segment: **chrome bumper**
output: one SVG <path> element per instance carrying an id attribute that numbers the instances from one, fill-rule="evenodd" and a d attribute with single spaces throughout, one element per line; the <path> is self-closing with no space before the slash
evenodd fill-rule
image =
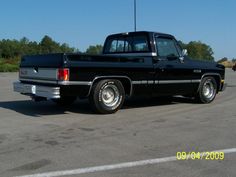
<path id="1" fill-rule="evenodd" d="M 55 87 L 43 86 L 31 84 L 26 84 L 19 82 L 14 82 L 13 84 L 13 88 L 15 92 L 18 92 L 22 94 L 27 95 L 43 97 L 47 98 L 52 99 L 60 98 L 60 87 Z"/>

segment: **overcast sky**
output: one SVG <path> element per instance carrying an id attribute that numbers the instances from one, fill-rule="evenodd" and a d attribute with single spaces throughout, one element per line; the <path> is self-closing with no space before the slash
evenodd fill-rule
<path id="1" fill-rule="evenodd" d="M 105 37 L 109 34 L 122 32 L 133 31 L 133 0 L 0 0 L 1 7 L 0 12 L 0 39 L 19 39 L 24 36 L 31 40 L 40 41 L 43 36 L 47 34 L 55 40 L 59 42 L 67 42 L 70 46 L 78 48 L 83 51 L 90 45 L 99 44 L 103 44 Z M 178 40 L 182 40 L 186 43 L 193 40 L 199 40 L 210 45 L 213 49 L 215 58 L 217 60 L 223 57 L 236 58 L 236 0 L 141 0 L 137 0 L 137 29 L 142 30 L 155 31 L 173 34 Z"/>

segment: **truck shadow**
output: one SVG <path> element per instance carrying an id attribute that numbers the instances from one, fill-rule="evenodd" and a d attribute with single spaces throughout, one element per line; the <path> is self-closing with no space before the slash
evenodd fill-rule
<path id="1" fill-rule="evenodd" d="M 34 102 L 30 100 L 21 100 L 17 101 L 10 101 L 0 102 L 0 107 L 6 109 L 14 111 L 27 116 L 36 117 L 40 117 L 48 115 L 54 115 L 69 114 L 69 112 L 71 112 L 81 114 L 95 114 L 92 110 L 88 101 L 89 100 L 79 100 L 77 101 L 73 104 L 67 107 L 62 107 L 58 106 L 52 102 L 51 101 L 41 102 Z M 147 107 L 158 106 L 175 104 L 180 103 L 194 103 L 191 99 L 179 97 L 168 98 L 141 98 L 143 97 L 139 98 L 127 99 L 124 104 L 122 108 L 123 109 L 129 109 L 143 107 Z"/>
<path id="2" fill-rule="evenodd" d="M 48 115 L 55 115 L 68 114 L 68 112 L 72 112 L 84 114 L 93 114 L 92 110 L 90 110 L 89 104 L 83 101 L 79 101 L 67 107 L 61 107 L 50 101 L 35 102 L 30 100 L 20 100 L 18 101 L 12 101 L 0 102 L 0 107 L 14 111 L 27 116 L 36 117 L 40 117 Z"/>
<path id="3" fill-rule="evenodd" d="M 129 109 L 143 107 L 159 106 L 175 104 L 180 103 L 194 103 L 194 101 L 192 99 L 184 97 L 136 97 L 138 98 L 127 99 L 124 104 L 122 109 Z"/>

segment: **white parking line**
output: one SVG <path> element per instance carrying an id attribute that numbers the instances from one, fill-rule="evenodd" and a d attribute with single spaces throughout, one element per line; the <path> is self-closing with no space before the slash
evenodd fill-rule
<path id="1" fill-rule="evenodd" d="M 128 162 L 115 164 L 109 165 L 97 166 L 93 167 L 81 168 L 71 170 L 57 171 L 43 173 L 35 174 L 20 176 L 14 176 L 17 177 L 57 177 L 61 176 L 74 175 L 90 173 L 99 172 L 117 169 L 127 168 L 155 164 L 167 162 L 176 161 L 176 156 L 170 156 L 172 157 L 168 157 L 152 159 L 137 161 Z M 226 149 L 210 151 L 208 152 L 223 152 L 226 154 L 230 153 L 234 153 L 236 152 L 236 148 L 229 148 L 231 149 Z M 201 156 L 205 154 L 202 151 Z"/>

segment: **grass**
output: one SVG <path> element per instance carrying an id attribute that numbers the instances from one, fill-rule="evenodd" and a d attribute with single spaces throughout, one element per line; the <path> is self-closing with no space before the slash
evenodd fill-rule
<path id="1" fill-rule="evenodd" d="M 8 59 L 4 59 L 0 58 L 0 72 L 15 72 L 19 70 L 19 66 L 20 58 Z"/>

